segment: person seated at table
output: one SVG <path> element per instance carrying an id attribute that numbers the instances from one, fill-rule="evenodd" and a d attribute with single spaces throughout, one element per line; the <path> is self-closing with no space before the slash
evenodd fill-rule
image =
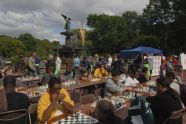
<path id="1" fill-rule="evenodd" d="M 180 96 L 180 90 L 179 81 L 177 80 L 175 75 L 174 72 L 167 72 L 166 75 L 166 79 L 167 77 L 170 81 L 170 86 L 169 84 L 170 88 L 174 89 Z"/>
<path id="2" fill-rule="evenodd" d="M 171 88 L 169 86 L 169 80 L 165 78 L 161 77 L 156 80 L 157 92 L 158 93 L 154 96 L 147 97 L 146 100 L 151 104 L 150 106 L 155 118 L 155 124 L 161 124 L 167 119 L 170 117 L 172 112 L 179 110 L 181 110 L 183 106 L 182 107 L 182 103 L 179 97 L 178 93 Z M 179 117 L 178 119 L 172 120 L 167 123 L 168 124 L 181 124 L 181 120 L 182 121 Z"/>
<path id="3" fill-rule="evenodd" d="M 6 95 L 4 90 L 3 87 L 0 86 L 0 112 L 4 112 L 7 111 L 7 104 Z"/>
<path id="4" fill-rule="evenodd" d="M 148 71 L 146 67 L 144 67 L 139 74 L 138 78 L 136 79 L 140 82 L 138 83 L 143 83 L 148 81 L 146 77 L 146 75 L 147 71 Z"/>
<path id="5" fill-rule="evenodd" d="M 5 77 L 4 76 L 3 83 L 4 88 L 6 95 L 7 103 L 8 107 L 8 111 L 22 109 L 28 109 L 28 108 L 30 104 L 29 100 L 27 95 L 22 93 L 19 93 L 15 91 L 16 79 L 14 76 L 9 75 Z"/>
<path id="6" fill-rule="evenodd" d="M 85 81 L 89 81 L 89 76 L 87 70 L 84 69 L 81 71 L 80 80 Z"/>
<path id="7" fill-rule="evenodd" d="M 129 75 L 128 75 L 124 85 L 127 86 L 138 86 L 136 85 L 140 82 L 135 78 L 137 77 L 136 70 L 134 69 L 130 70 L 129 71 Z"/>
<path id="8" fill-rule="evenodd" d="M 51 77 L 48 84 L 49 88 L 41 97 L 39 100 L 38 104 L 38 108 L 37 112 L 38 116 L 38 119 L 40 123 L 44 123 L 52 118 L 61 114 L 63 113 L 61 112 L 72 112 L 73 110 L 74 103 L 71 99 L 67 91 L 63 88 L 61 88 L 61 82 L 60 78 L 52 77 Z"/>
<path id="9" fill-rule="evenodd" d="M 97 78 L 103 78 L 109 75 L 108 74 L 108 73 L 106 69 L 105 69 L 103 64 L 101 64 L 95 69 L 94 73 L 94 77 Z"/>
<path id="10" fill-rule="evenodd" d="M 54 76 L 54 65 L 48 65 L 47 69 L 46 70 L 46 74 L 43 76 L 42 81 L 42 85 L 44 85 L 48 84 L 49 81 L 52 76 Z"/>
<path id="11" fill-rule="evenodd" d="M 107 96 L 111 96 L 112 94 L 121 93 L 123 90 L 124 92 L 124 84 L 120 82 L 119 83 L 120 75 L 120 74 L 116 72 L 112 72 L 112 78 L 110 78 L 106 81 L 105 88 L 105 95 Z"/>
<path id="12" fill-rule="evenodd" d="M 6 67 L 3 72 L 3 75 L 4 77 L 9 75 L 13 75 L 13 69 L 9 67 Z"/>
<path id="13" fill-rule="evenodd" d="M 95 123 L 98 124 L 124 124 L 124 121 L 123 121 L 114 114 L 115 108 L 113 104 L 109 101 L 105 100 L 101 100 L 97 102 L 95 112 L 96 118 L 97 118 L 99 122 Z"/>
<path id="14" fill-rule="evenodd" d="M 126 80 L 127 76 L 124 74 L 120 74 L 120 77 L 119 82 L 124 84 Z"/>

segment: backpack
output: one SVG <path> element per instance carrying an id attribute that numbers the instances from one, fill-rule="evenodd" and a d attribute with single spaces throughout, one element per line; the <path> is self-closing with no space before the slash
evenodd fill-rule
<path id="1" fill-rule="evenodd" d="M 154 122 L 154 116 L 150 108 L 150 103 L 147 102 L 145 98 L 146 97 L 141 96 L 139 97 L 138 97 L 135 99 L 131 100 L 131 106 L 133 106 L 129 109 L 128 113 L 129 117 L 133 117 L 131 119 L 132 124 L 153 124 Z"/>

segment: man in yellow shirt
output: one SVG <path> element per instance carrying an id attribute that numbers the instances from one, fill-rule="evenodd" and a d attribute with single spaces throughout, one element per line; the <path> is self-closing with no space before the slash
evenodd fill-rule
<path id="1" fill-rule="evenodd" d="M 51 77 L 48 83 L 49 87 L 48 91 L 43 94 L 40 99 L 38 104 L 38 108 L 37 112 L 38 116 L 38 119 L 40 123 L 44 123 L 52 118 L 61 114 L 65 112 L 71 112 L 73 111 L 74 103 L 71 99 L 68 93 L 65 89 L 61 88 L 61 83 L 60 79 L 55 77 Z"/>
<path id="2" fill-rule="evenodd" d="M 102 78 L 108 76 L 108 72 L 107 71 L 104 67 L 104 65 L 99 65 L 94 72 L 94 77 L 97 78 Z"/>

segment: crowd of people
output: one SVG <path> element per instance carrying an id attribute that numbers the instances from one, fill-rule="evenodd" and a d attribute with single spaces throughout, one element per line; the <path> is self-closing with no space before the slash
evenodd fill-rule
<path id="1" fill-rule="evenodd" d="M 44 85 L 48 84 L 48 88 L 46 92 L 40 97 L 37 110 L 38 120 L 39 123 L 44 123 L 54 117 L 63 113 L 69 112 L 73 112 L 75 103 L 71 98 L 69 94 L 61 85 L 61 74 L 63 74 L 60 70 L 62 64 L 66 65 L 66 70 L 64 74 L 68 80 L 76 79 L 84 81 L 90 81 L 91 78 L 105 79 L 104 97 L 109 97 L 115 94 L 122 93 L 129 90 L 134 87 L 144 84 L 151 79 L 152 67 L 152 61 L 148 58 L 144 58 L 144 65 L 140 66 L 133 63 L 128 63 L 128 61 L 120 56 L 116 56 L 100 57 L 97 56 L 93 57 L 80 57 L 76 55 L 74 57 L 70 56 L 64 60 L 63 58 L 62 60 L 56 55 L 49 55 L 48 59 L 45 62 L 46 69 L 46 73 L 42 76 L 42 80 L 40 85 Z M 183 91 L 185 91 L 183 83 L 178 79 L 174 72 L 174 69 L 170 69 L 172 64 L 174 66 L 174 62 L 167 61 L 163 58 L 160 71 L 160 77 L 156 81 L 156 94 L 152 94 L 144 99 L 150 104 L 150 109 L 152 112 L 154 118 L 152 124 L 161 124 L 170 117 L 172 112 L 183 109 L 186 104 L 184 95 L 186 95 Z M 0 88 L 0 112 L 7 111 L 22 109 L 28 109 L 30 104 L 28 96 L 22 93 L 16 92 L 16 79 L 13 75 L 14 70 L 12 69 L 10 65 L 6 65 L 2 73 L 2 82 L 3 87 Z M 98 124 L 123 124 L 132 123 L 132 119 L 129 117 L 123 121 L 114 114 L 115 108 L 111 102 L 106 100 L 101 100 L 97 102 L 95 112 L 96 118 L 99 120 Z M 37 57 L 35 52 L 33 52 L 28 61 L 28 68 L 29 74 L 35 76 L 40 74 L 39 67 L 40 61 L 39 57 Z M 180 118 L 173 120 L 167 123 L 169 124 L 180 124 L 182 123 Z M 147 123 L 143 117 L 142 119 L 144 124 L 149 124 L 149 122 Z"/>

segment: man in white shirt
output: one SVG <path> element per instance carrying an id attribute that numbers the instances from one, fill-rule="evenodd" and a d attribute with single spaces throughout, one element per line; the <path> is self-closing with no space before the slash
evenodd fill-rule
<path id="1" fill-rule="evenodd" d="M 112 61 L 112 57 L 110 56 L 109 55 L 107 66 L 111 67 Z"/>
<path id="2" fill-rule="evenodd" d="M 128 76 L 127 77 L 124 85 L 127 86 L 136 86 L 139 82 L 136 78 L 136 71 L 132 70 Z"/>

